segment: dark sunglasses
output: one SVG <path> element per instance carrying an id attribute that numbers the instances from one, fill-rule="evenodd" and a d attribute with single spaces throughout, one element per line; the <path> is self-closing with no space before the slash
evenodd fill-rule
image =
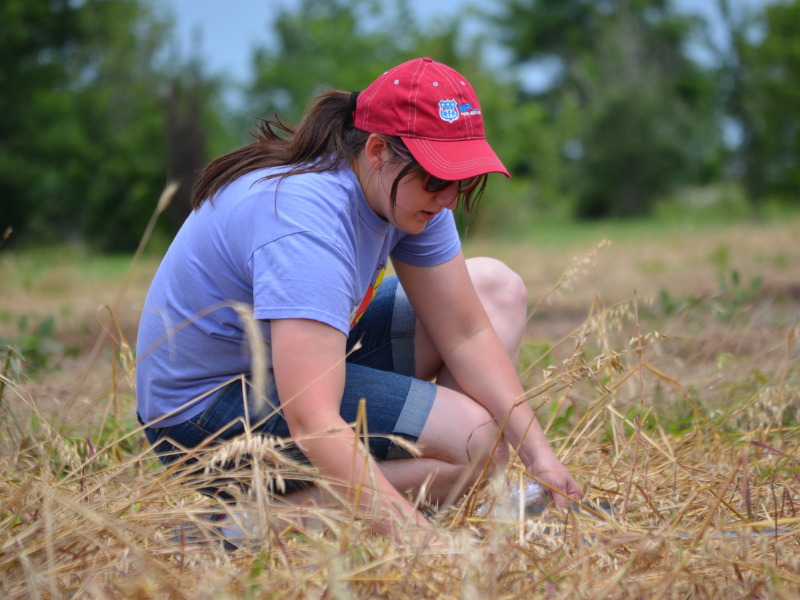
<path id="1" fill-rule="evenodd" d="M 444 190 L 456 183 L 458 184 L 457 194 L 466 194 L 477 186 L 485 175 L 480 175 L 465 179 L 459 180 L 447 180 L 436 177 L 423 170 L 425 174 L 423 181 L 423 189 L 428 192 L 433 193 L 439 192 Z M 410 161 L 417 162 L 407 150 L 400 148 L 386 140 L 388 144 L 396 154 L 405 159 Z"/>
<path id="2" fill-rule="evenodd" d="M 446 180 L 435 177 L 425 171 L 425 177 L 423 181 L 423 187 L 426 191 L 435 193 L 443 190 L 455 183 L 459 184 L 457 194 L 466 194 L 477 186 L 485 175 L 480 175 L 465 179 L 455 181 L 453 180 Z"/>

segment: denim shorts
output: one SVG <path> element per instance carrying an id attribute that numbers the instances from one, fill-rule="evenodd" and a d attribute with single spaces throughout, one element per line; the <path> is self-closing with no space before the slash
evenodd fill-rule
<path id="1" fill-rule="evenodd" d="M 410 457 L 409 453 L 383 436 L 391 434 L 416 442 L 428 417 L 436 395 L 436 384 L 415 378 L 414 336 L 416 317 L 396 276 L 384 280 L 366 311 L 348 336 L 347 352 L 361 339 L 361 347 L 346 358 L 346 377 L 340 412 L 341 417 L 348 423 L 355 421 L 361 398 L 365 398 L 370 452 L 379 461 Z M 163 463 L 168 464 L 182 457 L 179 448 L 194 448 L 212 436 L 215 441 L 229 440 L 243 434 L 247 416 L 254 427 L 253 432 L 284 438 L 290 437 L 288 425 L 279 407 L 276 389 L 273 382 L 268 391 L 271 406 L 265 416 L 254 414 L 251 403 L 246 417 L 244 407 L 244 386 L 240 378 L 219 391 L 202 413 L 180 424 L 163 428 L 145 428 L 145 434 Z M 304 463 L 309 462 L 293 444 L 285 449 L 289 456 Z M 287 481 L 286 492 L 303 488 L 307 483 Z M 204 488 L 203 493 L 214 493 L 213 489 Z"/>

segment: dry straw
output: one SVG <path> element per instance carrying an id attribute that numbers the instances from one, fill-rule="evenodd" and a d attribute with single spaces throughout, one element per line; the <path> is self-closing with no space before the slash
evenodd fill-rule
<path id="1" fill-rule="evenodd" d="M 795 457 L 799 443 L 800 376 L 793 334 L 759 321 L 756 310 L 744 331 L 704 313 L 679 312 L 669 319 L 643 311 L 644 301 L 631 297 L 632 305 L 605 307 L 598 297 L 585 322 L 552 349 L 553 369 L 526 371 L 527 400 L 537 410 L 554 448 L 586 490 L 586 505 L 569 511 L 548 506 L 540 514 L 527 516 L 523 507 L 506 505 L 507 483 L 521 485 L 520 462 L 513 460 L 505 479 L 474 488 L 469 498 L 428 512 L 437 524 L 434 538 L 412 534 L 400 539 L 383 538 L 355 513 L 353 492 L 344 493 L 286 452 L 289 441 L 254 435 L 195 449 L 168 468 L 161 467 L 142 442 L 141 427 L 106 434 L 96 428 L 80 430 L 75 415 L 42 414 L 27 384 L 3 378 L 0 446 L 0 597 L 7 598 L 474 598 L 796 598 L 800 592 L 800 465 Z M 327 492 L 327 505 L 287 506 L 271 493 L 291 480 L 311 481 Z M 708 351 L 720 337 L 731 340 L 756 328 L 762 341 L 723 368 Z M 235 545 L 225 544 L 219 526 L 210 516 L 222 514 L 246 531 Z M 570 284 L 594 260 L 597 248 L 570 268 L 554 289 Z M 123 349 L 121 364 L 113 373 L 105 394 L 133 368 L 130 352 Z M 211 484 L 224 488 L 232 501 L 211 500 L 197 491 Z M 362 441 L 370 434 L 363 410 L 355 427 Z M 471 508 L 480 504 L 500 507 L 479 517 Z M 257 399 L 263 398 L 268 381 L 255 381 Z M 258 326 L 247 328 L 255 349 L 259 346 Z M 63 435 L 58 418 L 81 434 Z M 74 395 L 83 393 L 84 378 L 77 374 Z M 647 329 L 655 321 L 670 339 Z M 244 307 L 239 308 L 245 322 L 253 321 Z M 413 499 L 424 509 L 424 493 Z M 116 407 L 114 423 L 125 421 Z M 365 471 L 361 485 L 373 475 Z"/>

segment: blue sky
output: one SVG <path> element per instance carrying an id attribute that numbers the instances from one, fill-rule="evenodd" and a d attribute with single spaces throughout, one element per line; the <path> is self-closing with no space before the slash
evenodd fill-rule
<path id="1" fill-rule="evenodd" d="M 226 73 L 236 80 L 246 80 L 250 75 L 250 56 L 254 45 L 269 43 L 271 22 L 281 7 L 300 4 L 295 0 L 152 0 L 157 7 L 173 11 L 177 36 L 181 52 L 186 57 L 198 42 L 200 53 L 209 69 L 216 73 Z M 474 4 L 474 0 L 450 0 L 444 1 L 408 0 L 417 17 L 424 21 L 446 16 L 450 11 L 462 9 L 470 4 Z"/>
<path id="2" fill-rule="evenodd" d="M 297 0 L 151 0 L 159 10 L 171 11 L 175 20 L 177 42 L 182 56 L 188 56 L 196 49 L 210 72 L 227 76 L 233 82 L 243 83 L 251 76 L 250 57 L 254 46 L 269 43 L 271 22 L 281 6 L 293 6 Z M 417 17 L 423 22 L 440 17 L 445 17 L 453 11 L 462 10 L 471 4 L 475 4 L 475 0 L 409 0 L 409 4 Z M 719 22 L 716 10 L 716 0 L 673 0 L 680 10 L 710 15 L 713 24 Z M 525 71 L 524 76 L 527 83 L 535 88 L 547 80 L 547 69 L 535 68 Z M 754 7 L 765 3 L 765 0 L 734 0 L 737 5 Z M 502 61 L 502 55 L 496 52 L 492 60 Z"/>

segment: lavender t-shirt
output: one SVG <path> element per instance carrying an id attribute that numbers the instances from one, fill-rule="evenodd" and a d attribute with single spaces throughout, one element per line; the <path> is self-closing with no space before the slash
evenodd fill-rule
<path id="1" fill-rule="evenodd" d="M 214 394 L 197 401 L 192 401 L 242 373 L 249 376 L 251 367 L 250 350 L 242 322 L 231 304 L 235 302 L 250 305 L 268 343 L 270 339 L 269 319 L 304 318 L 323 322 L 347 334 L 367 307 L 381 281 L 389 256 L 413 266 L 432 266 L 448 261 L 460 251 L 460 244 L 451 211 L 445 209 L 418 234 L 408 235 L 377 216 L 367 203 L 355 174 L 348 167 L 336 171 L 298 175 L 261 181 L 271 170 L 257 171 L 235 180 L 189 216 L 166 253 L 149 290 L 139 328 L 137 347 L 137 391 L 139 415 L 148 423 L 174 412 L 153 426 L 164 427 L 181 423 L 203 412 Z M 272 364 L 269 343 L 267 353 L 268 366 Z"/>

